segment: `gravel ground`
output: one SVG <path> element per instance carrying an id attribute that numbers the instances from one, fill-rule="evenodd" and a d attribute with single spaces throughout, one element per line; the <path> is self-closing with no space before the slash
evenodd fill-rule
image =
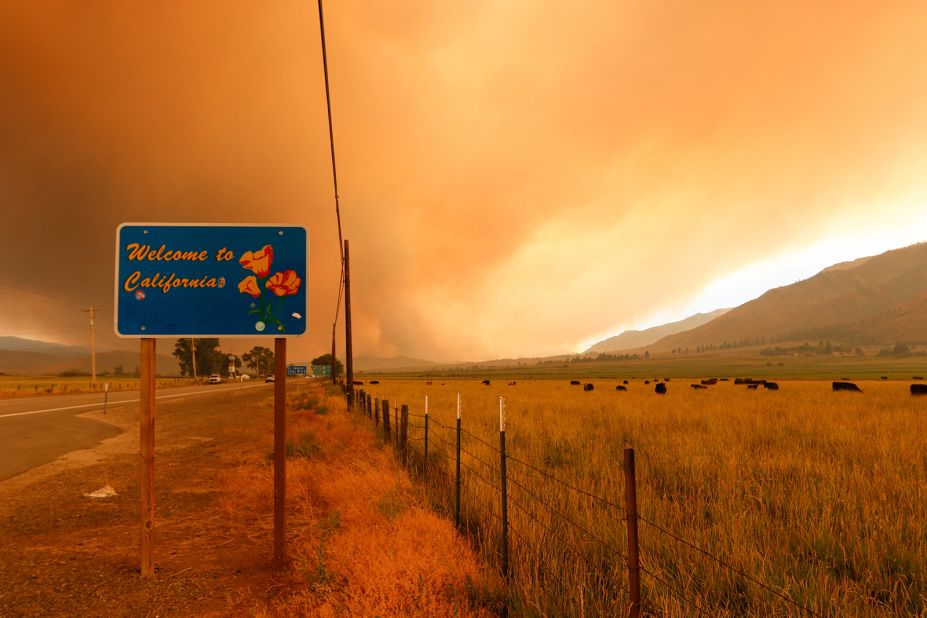
<path id="1" fill-rule="evenodd" d="M 231 527 L 222 500 L 223 476 L 245 462 L 264 457 L 272 450 L 272 396 L 264 389 L 252 389 L 216 397 L 200 397 L 157 404 L 155 478 L 155 576 L 143 579 L 139 572 L 138 407 L 119 407 L 104 417 L 99 411 L 86 414 L 117 426 L 122 433 L 91 450 L 72 453 L 52 463 L 0 482 L 0 616 L 171 616 L 248 614 L 256 603 L 270 602 L 285 573 L 272 569 L 272 505 L 246 529 Z M 112 498 L 91 498 L 83 496 L 108 484 L 118 493 Z"/>

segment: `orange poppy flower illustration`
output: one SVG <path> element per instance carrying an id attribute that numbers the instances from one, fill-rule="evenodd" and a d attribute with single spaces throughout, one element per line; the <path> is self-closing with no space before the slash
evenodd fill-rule
<path id="1" fill-rule="evenodd" d="M 243 254 L 239 261 L 244 268 L 249 269 L 261 278 L 266 277 L 269 272 L 273 258 L 273 249 L 271 245 L 265 245 L 261 250 L 253 252 L 249 250 Z"/>
<path id="2" fill-rule="evenodd" d="M 238 284 L 238 288 L 240 292 L 251 295 L 254 298 L 259 297 L 262 293 L 255 276 L 252 275 L 247 277 Z"/>
<path id="3" fill-rule="evenodd" d="M 301 280 L 294 270 L 289 269 L 285 271 L 276 273 L 266 282 L 266 287 L 272 291 L 275 295 L 280 296 L 293 295 L 297 293 L 301 284 Z"/>

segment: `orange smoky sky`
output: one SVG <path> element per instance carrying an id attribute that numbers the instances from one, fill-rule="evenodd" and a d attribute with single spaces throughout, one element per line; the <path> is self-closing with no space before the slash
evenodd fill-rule
<path id="1" fill-rule="evenodd" d="M 590 338 L 692 309 L 712 283 L 763 260 L 781 261 L 836 239 L 860 252 L 927 239 L 927 6 L 921 3 L 821 2 L 513 2 L 331 2 L 325 5 L 336 147 L 345 238 L 350 239 L 355 354 L 406 355 L 442 360 L 538 355 L 575 351 Z M 86 340 L 86 305 L 103 306 L 102 322 L 111 322 L 114 230 L 121 221 L 295 223 L 310 228 L 310 335 L 292 344 L 294 359 L 328 350 L 338 287 L 338 254 L 317 11 L 315 2 L 41 2 L 11 0 L 0 5 L 0 285 L 0 333 L 75 343 Z M 819 266 L 856 256 L 824 251 Z M 711 301 L 741 303 L 737 290 Z M 132 347 L 108 335 L 102 347 Z"/>

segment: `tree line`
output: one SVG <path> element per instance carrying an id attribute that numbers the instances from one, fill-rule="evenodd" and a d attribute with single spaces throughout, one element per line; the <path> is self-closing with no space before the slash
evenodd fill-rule
<path id="1" fill-rule="evenodd" d="M 240 356 L 223 352 L 218 338 L 182 338 L 175 342 L 173 356 L 178 359 L 181 376 L 194 376 L 194 350 L 195 352 L 195 376 L 204 376 L 216 373 L 228 377 L 230 366 L 234 368 L 236 373 L 240 373 L 244 365 L 255 375 L 268 375 L 274 372 L 274 351 L 264 346 L 255 346 Z M 311 360 L 312 365 L 331 365 L 331 354 L 326 354 Z M 343 365 L 336 357 L 333 369 L 336 377 L 342 373 Z"/>

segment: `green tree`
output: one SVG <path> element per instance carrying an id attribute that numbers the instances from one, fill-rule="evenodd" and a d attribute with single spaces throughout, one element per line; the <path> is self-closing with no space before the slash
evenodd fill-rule
<path id="1" fill-rule="evenodd" d="M 196 373 L 198 377 L 223 371 L 223 365 L 227 368 L 226 356 L 219 348 L 219 338 L 195 338 Z M 176 341 L 173 354 L 178 360 L 180 367 L 181 375 L 193 376 L 193 365 L 191 351 L 191 338 L 183 338 Z"/>
<path id="2" fill-rule="evenodd" d="M 260 346 L 254 346 L 250 351 L 243 354 L 241 358 L 247 366 L 259 375 L 265 375 L 272 372 L 274 364 L 274 352 L 268 348 Z"/>
<path id="3" fill-rule="evenodd" d="M 343 365 L 336 357 L 334 363 L 332 363 L 332 357 L 330 353 L 315 358 L 311 361 L 311 365 L 331 365 L 334 378 L 336 378 L 343 373 Z"/>

